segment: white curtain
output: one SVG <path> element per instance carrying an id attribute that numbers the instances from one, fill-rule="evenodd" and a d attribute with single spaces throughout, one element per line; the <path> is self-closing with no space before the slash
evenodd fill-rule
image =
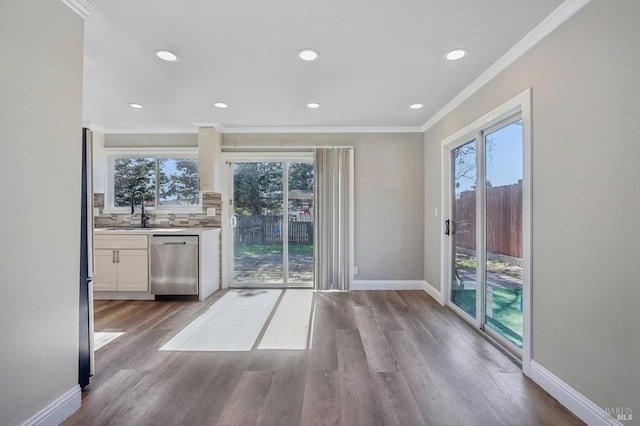
<path id="1" fill-rule="evenodd" d="M 314 285 L 316 290 L 349 290 L 353 278 L 351 261 L 352 215 L 353 183 L 352 167 L 353 161 L 353 148 L 316 148 L 315 153 L 315 184 L 314 188 L 315 198 L 315 212 L 316 222 L 314 227 L 315 251 Z"/>

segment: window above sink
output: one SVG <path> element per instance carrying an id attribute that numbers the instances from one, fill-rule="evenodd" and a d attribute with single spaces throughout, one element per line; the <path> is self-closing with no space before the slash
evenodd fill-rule
<path id="1" fill-rule="evenodd" d="M 107 177 L 105 191 L 105 213 L 131 213 L 131 206 L 134 205 L 136 213 L 144 202 L 145 209 L 159 213 L 197 213 L 202 212 L 202 202 L 199 187 L 198 154 L 196 149 L 173 149 L 169 150 L 157 148 L 141 149 L 124 149 L 120 148 L 116 150 L 105 150 L 107 155 Z"/>

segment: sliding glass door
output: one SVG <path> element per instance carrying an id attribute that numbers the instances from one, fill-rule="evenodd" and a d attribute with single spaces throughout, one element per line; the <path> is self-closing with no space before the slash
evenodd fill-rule
<path id="1" fill-rule="evenodd" d="M 449 300 L 454 309 L 473 320 L 479 327 L 516 354 L 520 354 L 523 346 L 523 130 L 520 116 L 516 115 L 458 141 L 449 148 L 450 176 L 449 189 L 449 217 L 445 222 L 445 232 L 449 237 L 450 255 Z"/>
<path id="2" fill-rule="evenodd" d="M 312 163 L 290 162 L 287 165 L 287 217 L 287 260 L 288 264 L 287 273 L 287 283 L 297 283 L 312 286 L 314 273 L 314 168 Z"/>
<path id="3" fill-rule="evenodd" d="M 521 350 L 523 335 L 523 232 L 522 209 L 523 191 L 522 182 L 523 176 L 522 121 L 518 119 L 490 128 L 484 133 L 485 155 L 485 174 L 484 185 L 485 223 L 484 274 L 485 306 L 484 325 Z"/>
<path id="4" fill-rule="evenodd" d="M 233 163 L 233 198 L 234 220 L 233 281 L 235 285 L 260 284 L 284 284 L 284 247 L 282 236 L 282 224 L 284 208 L 283 177 L 283 163 L 267 162 L 249 162 L 247 163 Z"/>
<path id="5" fill-rule="evenodd" d="M 476 222 L 476 143 L 475 139 L 456 148 L 451 151 L 452 181 L 452 190 L 451 219 L 447 220 L 445 232 L 451 236 L 452 253 L 451 264 L 452 273 L 450 277 L 450 300 L 457 306 L 472 317 L 476 317 L 477 289 Z"/>
<path id="6" fill-rule="evenodd" d="M 314 223 L 313 188 L 313 165 L 310 161 L 229 161 L 232 204 L 231 221 L 233 230 L 232 265 L 232 287 L 260 287 L 313 286 L 313 227 Z"/>

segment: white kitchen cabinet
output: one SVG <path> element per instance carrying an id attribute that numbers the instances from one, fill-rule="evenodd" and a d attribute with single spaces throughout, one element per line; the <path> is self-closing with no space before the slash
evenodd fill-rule
<path id="1" fill-rule="evenodd" d="M 94 298 L 106 300 L 155 300 L 155 294 L 151 292 L 150 282 L 151 280 L 150 265 L 153 261 L 151 256 L 150 239 L 154 236 L 198 236 L 198 251 L 193 255 L 198 256 L 198 299 L 203 300 L 220 289 L 220 265 L 219 261 L 220 229 L 186 228 L 177 228 L 157 229 L 151 228 L 143 230 L 121 230 L 97 229 L 94 233 L 95 262 L 94 285 Z"/>
<path id="2" fill-rule="evenodd" d="M 149 291 L 148 258 L 148 250 L 130 250 L 118 250 L 117 257 L 118 261 L 117 266 L 117 291 Z"/>
<path id="3" fill-rule="evenodd" d="M 201 232 L 200 237 L 199 264 L 200 268 L 199 275 L 200 279 L 199 300 L 203 300 L 212 294 L 220 288 L 219 275 L 220 277 L 219 257 L 220 229 L 214 229 Z"/>
<path id="4" fill-rule="evenodd" d="M 94 291 L 128 291 L 145 292 L 149 290 L 149 270 L 148 237 L 144 235 L 95 235 L 95 272 L 93 281 Z"/>
<path id="5" fill-rule="evenodd" d="M 199 189 L 203 192 L 211 192 L 213 191 L 220 192 L 220 179 L 221 157 L 221 134 L 214 128 L 200 128 L 198 137 L 199 183 Z"/>
<path id="6" fill-rule="evenodd" d="M 117 274 L 118 269 L 115 261 L 116 251 L 108 249 L 95 249 L 94 264 L 95 271 L 93 279 L 93 285 L 94 291 L 117 291 Z"/>

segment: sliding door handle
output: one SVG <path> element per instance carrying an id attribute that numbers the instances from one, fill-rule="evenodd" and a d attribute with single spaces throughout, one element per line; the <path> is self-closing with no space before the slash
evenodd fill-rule
<path id="1" fill-rule="evenodd" d="M 456 234 L 457 230 L 457 223 L 456 221 L 447 219 L 445 222 L 445 235 L 451 235 Z"/>

